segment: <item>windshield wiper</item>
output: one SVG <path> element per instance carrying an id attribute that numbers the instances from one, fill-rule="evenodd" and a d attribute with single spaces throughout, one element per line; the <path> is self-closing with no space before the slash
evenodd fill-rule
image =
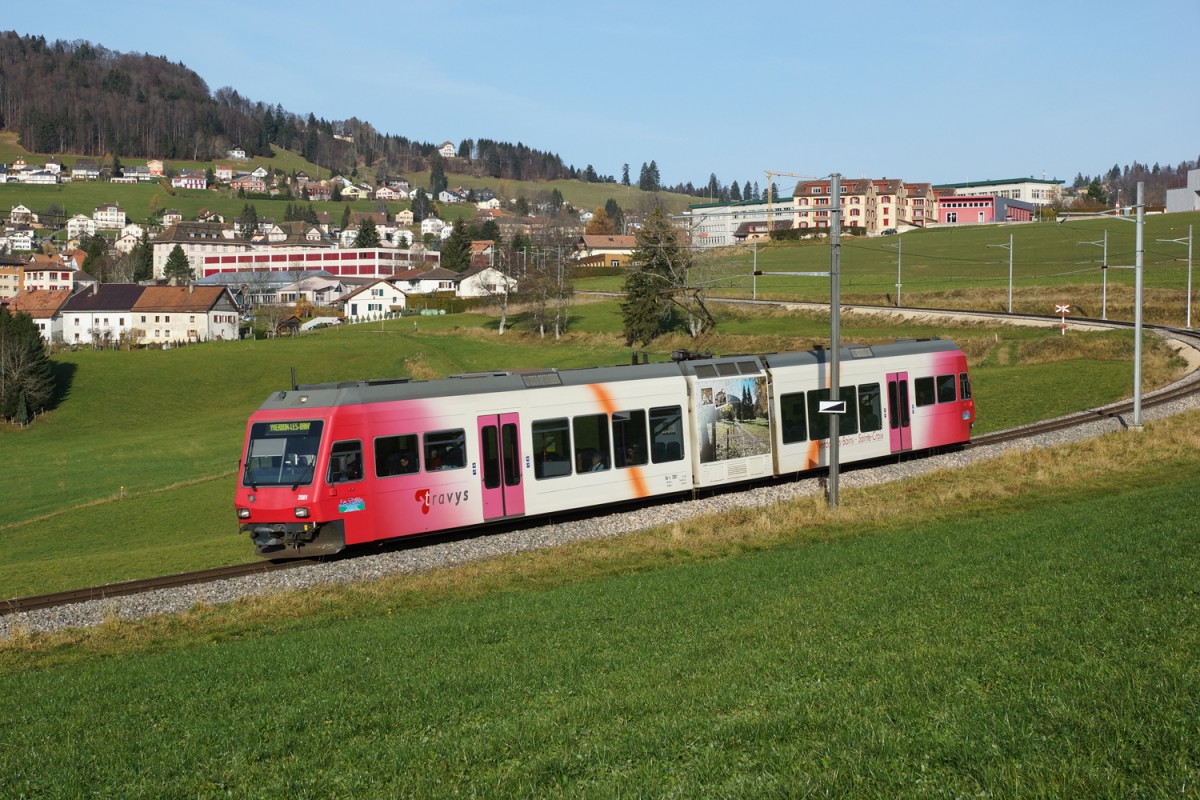
<path id="1" fill-rule="evenodd" d="M 292 485 L 291 490 L 295 491 L 299 486 L 312 480 L 314 471 L 314 466 L 309 466 L 304 473 L 301 474 L 296 483 Z"/>

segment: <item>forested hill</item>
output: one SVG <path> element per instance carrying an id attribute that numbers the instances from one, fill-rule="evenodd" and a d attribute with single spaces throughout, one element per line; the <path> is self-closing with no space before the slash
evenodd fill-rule
<path id="1" fill-rule="evenodd" d="M 208 161 L 223 158 L 229 148 L 238 144 L 252 155 L 271 156 L 270 144 L 300 152 L 309 160 L 334 172 L 347 173 L 358 164 L 393 173 L 424 170 L 436 155 L 436 145 L 378 133 L 370 124 L 354 119 L 336 122 L 298 115 L 275 105 L 253 102 L 227 86 L 211 93 L 205 81 L 191 69 L 158 56 L 116 52 L 84 41 L 48 42 L 43 36 L 24 36 L 12 31 L 0 33 L 0 129 L 16 130 L 25 149 L 37 153 Z M 468 142 L 473 158 L 470 166 L 481 175 L 524 180 L 548 180 L 578 177 L 580 172 L 563 164 L 559 156 L 524 146 L 482 139 Z"/>

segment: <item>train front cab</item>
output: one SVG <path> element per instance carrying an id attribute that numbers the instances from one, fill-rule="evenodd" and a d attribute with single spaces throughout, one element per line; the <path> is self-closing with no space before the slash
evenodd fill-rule
<path id="1" fill-rule="evenodd" d="M 317 555 L 337 552 L 344 548 L 344 532 L 329 506 L 338 504 L 339 483 L 361 477 L 361 455 L 356 461 L 347 453 L 339 453 L 332 462 L 328 438 L 330 428 L 329 409 L 312 408 L 300 411 L 280 410 L 253 416 L 248 426 L 235 501 L 240 531 L 249 535 L 259 555 L 271 557 L 302 549 L 301 555 Z"/>

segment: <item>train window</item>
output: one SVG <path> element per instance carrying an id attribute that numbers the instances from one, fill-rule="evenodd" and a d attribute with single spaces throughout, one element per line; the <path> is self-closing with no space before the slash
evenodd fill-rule
<path id="1" fill-rule="evenodd" d="M 805 398 L 803 392 L 782 394 L 780 399 L 782 443 L 787 444 L 807 441 L 805 407 Z"/>
<path id="2" fill-rule="evenodd" d="M 647 464 L 648 446 L 646 412 L 641 410 L 631 411 L 615 412 L 612 416 L 612 431 L 616 466 L 621 468 Z"/>
<path id="3" fill-rule="evenodd" d="M 536 421 L 532 423 L 532 437 L 535 478 L 541 479 L 565 476 L 573 474 L 569 455 L 571 442 L 568 419 L 562 418 Z"/>
<path id="4" fill-rule="evenodd" d="M 520 484 L 521 476 L 519 438 L 518 429 L 516 423 L 506 423 L 502 426 L 501 435 L 503 454 L 503 463 L 504 481 L 506 486 L 516 486 Z"/>
<path id="5" fill-rule="evenodd" d="M 651 439 L 651 455 L 653 463 L 662 463 L 684 460 L 684 450 L 681 407 L 677 406 L 671 407 L 651 408 L 649 416 Z"/>
<path id="6" fill-rule="evenodd" d="M 362 460 L 362 447 L 359 441 L 334 442 L 332 448 L 329 463 L 328 480 L 330 484 L 362 480 L 363 475 Z"/>
<path id="7" fill-rule="evenodd" d="M 960 396 L 962 400 L 971 399 L 971 387 L 968 373 L 964 372 L 959 374 L 960 390 Z"/>
<path id="8" fill-rule="evenodd" d="M 419 472 L 419 449 L 418 436 L 414 434 L 376 438 L 374 445 L 376 477 L 388 477 Z"/>
<path id="9" fill-rule="evenodd" d="M 480 448 L 484 488 L 495 489 L 500 487 L 500 465 L 498 431 L 497 426 L 489 425 L 480 429 Z"/>
<path id="10" fill-rule="evenodd" d="M 426 472 L 458 469 L 465 467 L 465 435 L 463 429 L 432 432 L 424 434 L 424 458 Z"/>
<path id="11" fill-rule="evenodd" d="M 830 390 L 821 389 L 807 392 L 807 409 L 809 421 L 809 438 L 815 441 L 829 438 L 830 414 L 819 413 L 819 405 L 821 401 L 830 399 Z M 855 386 L 841 386 L 839 390 L 839 399 L 846 403 L 846 413 L 839 415 L 839 437 L 858 433 L 858 412 Z"/>
<path id="12" fill-rule="evenodd" d="M 937 403 L 944 403 L 952 402 L 956 399 L 955 390 L 955 374 L 937 376 Z"/>
<path id="13" fill-rule="evenodd" d="M 918 407 L 926 406 L 934 404 L 936 400 L 934 377 L 923 377 L 914 379 L 915 405 Z"/>
<path id="14" fill-rule="evenodd" d="M 242 479 L 244 486 L 256 487 L 262 485 L 277 486 L 310 484 L 314 476 L 316 459 L 324 421 L 255 422 L 251 427 L 250 438 Z"/>
<path id="15" fill-rule="evenodd" d="M 882 430 L 881 391 L 879 384 L 864 384 L 858 386 L 858 397 L 859 429 L 862 433 Z"/>
<path id="16" fill-rule="evenodd" d="M 738 368 L 736 363 L 721 363 L 716 365 L 719 376 L 734 376 L 738 375 Z"/>
<path id="17" fill-rule="evenodd" d="M 611 467 L 608 430 L 608 417 L 604 414 L 574 417 L 573 423 L 576 468 L 579 473 L 605 471 Z"/>

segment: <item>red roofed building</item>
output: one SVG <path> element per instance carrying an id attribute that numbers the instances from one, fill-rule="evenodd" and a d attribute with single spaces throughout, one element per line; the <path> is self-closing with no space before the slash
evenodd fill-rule
<path id="1" fill-rule="evenodd" d="M 226 286 L 156 286 L 146 287 L 131 309 L 135 326 L 143 332 L 139 343 L 148 344 L 175 342 L 198 342 L 212 340 L 234 340 L 238 338 L 239 306 Z"/>
<path id="2" fill-rule="evenodd" d="M 18 293 L 9 301 L 9 310 L 13 313 L 24 313 L 32 317 L 43 337 L 48 342 L 62 342 L 63 338 L 62 319 L 60 311 L 71 295 L 69 290 L 39 290 L 35 289 Z"/>

